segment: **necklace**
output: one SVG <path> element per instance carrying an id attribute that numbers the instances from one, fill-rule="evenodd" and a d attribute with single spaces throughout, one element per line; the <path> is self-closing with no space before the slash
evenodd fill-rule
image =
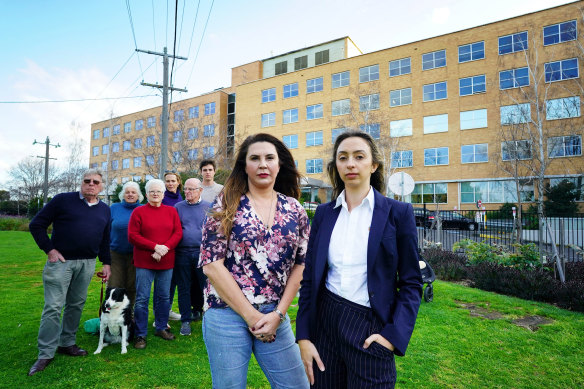
<path id="1" fill-rule="evenodd" d="M 268 217 L 267 219 L 261 214 L 260 209 L 257 204 L 250 190 L 250 193 L 249 191 L 251 201 L 254 208 L 255 209 L 262 220 L 263 224 L 268 228 L 272 227 L 271 226 L 270 224 L 272 220 L 272 210 L 274 198 L 274 191 L 272 191 L 270 206 L 269 210 L 268 211 Z"/>

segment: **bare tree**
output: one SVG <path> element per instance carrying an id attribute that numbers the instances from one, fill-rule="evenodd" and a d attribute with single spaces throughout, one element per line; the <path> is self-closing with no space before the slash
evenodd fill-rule
<path id="1" fill-rule="evenodd" d="M 70 127 L 71 131 L 71 141 L 67 144 L 68 154 L 63 168 L 59 176 L 59 186 L 62 191 L 73 191 L 78 190 L 81 180 L 83 172 L 87 169 L 87 164 L 85 152 L 85 140 L 80 136 L 81 130 L 79 123 L 72 122 Z"/>
<path id="2" fill-rule="evenodd" d="M 44 181 L 44 160 L 40 158 L 30 157 L 26 157 L 17 163 L 9 169 L 8 174 L 10 178 L 9 185 L 12 193 L 16 194 L 17 198 L 24 200 L 28 202 L 42 193 Z M 51 160 L 49 164 L 48 181 L 49 195 L 55 195 L 58 185 L 58 172 Z"/>

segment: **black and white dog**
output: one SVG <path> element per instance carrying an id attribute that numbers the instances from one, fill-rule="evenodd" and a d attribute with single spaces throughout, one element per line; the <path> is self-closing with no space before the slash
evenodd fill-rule
<path id="1" fill-rule="evenodd" d="M 124 288 L 107 288 L 106 293 L 106 297 L 101 307 L 100 330 L 100 335 L 98 347 L 94 354 L 99 354 L 106 345 L 114 343 L 121 343 L 121 354 L 127 353 L 127 345 L 133 336 L 132 313 L 129 298 Z"/>

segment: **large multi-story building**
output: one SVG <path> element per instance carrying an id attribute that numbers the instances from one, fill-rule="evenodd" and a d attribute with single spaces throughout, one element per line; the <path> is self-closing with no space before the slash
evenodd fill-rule
<path id="1" fill-rule="evenodd" d="M 234 145 L 251 133 L 268 132 L 282 139 L 292 152 L 307 188 L 316 188 L 321 201 L 328 197 L 326 170 L 335 137 L 350 128 L 366 131 L 379 141 L 387 171 L 407 171 L 416 181 L 414 191 L 404 199 L 413 203 L 441 204 L 467 210 L 479 200 L 490 209 L 517 200 L 517 184 L 523 200 L 532 201 L 537 194 L 537 176 L 545 175 L 546 182 L 553 184 L 566 177 L 583 190 L 580 200 L 584 201 L 582 142 L 583 123 L 580 106 L 584 85 L 580 76 L 583 58 L 581 1 L 469 29 L 365 54 L 347 37 L 233 68 L 231 88 L 175 103 L 170 112 L 169 140 L 171 159 L 188 171 L 187 161 L 198 160 L 214 146 L 214 154 L 228 164 Z M 129 179 L 133 176 L 143 177 L 149 160 L 155 167 L 159 145 L 156 137 L 161 107 L 92 124 L 92 165 L 109 167 L 112 176 Z M 136 127 L 137 120 L 154 122 L 140 134 Z M 203 110 L 212 100 L 217 108 L 212 115 L 203 115 Z M 190 117 L 191 109 L 201 106 L 201 117 Z M 193 128 L 200 130 L 196 142 L 188 136 Z M 134 146 L 137 138 L 144 138 L 141 150 Z M 215 124 L 214 133 L 200 129 Z"/>

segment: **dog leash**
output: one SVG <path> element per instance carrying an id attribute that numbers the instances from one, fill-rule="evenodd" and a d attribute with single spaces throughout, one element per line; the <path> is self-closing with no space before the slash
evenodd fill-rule
<path id="1" fill-rule="evenodd" d="M 99 272 L 95 275 L 101 279 L 101 291 L 100 296 L 99 311 L 98 316 L 100 319 L 102 313 L 101 309 L 103 302 L 104 285 L 106 282 L 105 277 L 106 279 L 106 275 L 101 272 Z"/>

